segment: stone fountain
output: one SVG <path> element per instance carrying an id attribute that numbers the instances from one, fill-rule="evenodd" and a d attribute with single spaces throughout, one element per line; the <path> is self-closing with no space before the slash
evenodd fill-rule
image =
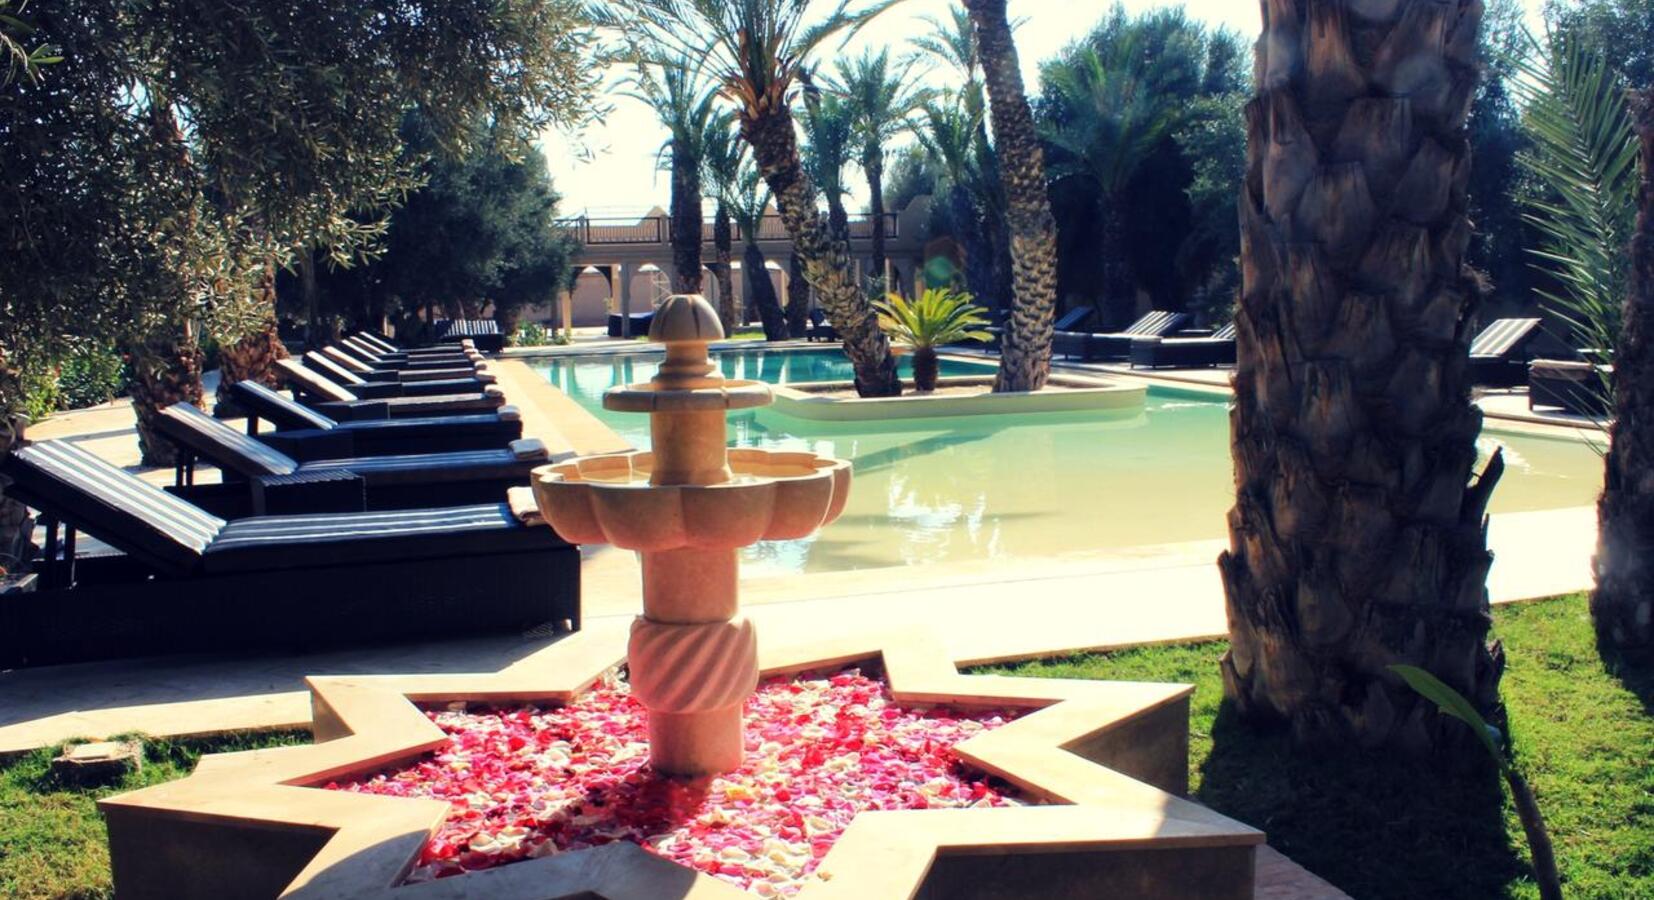
<path id="1" fill-rule="evenodd" d="M 764 382 L 723 379 L 708 358 L 708 343 L 725 337 L 714 308 L 699 294 L 668 297 L 655 316 L 648 337 L 666 346 L 665 361 L 651 382 L 614 387 L 603 396 L 605 409 L 650 414 L 652 451 L 579 458 L 536 470 L 535 491 L 540 511 L 561 536 L 574 543 L 608 543 L 641 555 L 643 612 L 632 625 L 628 651 L 631 690 L 649 711 L 650 762 L 659 772 L 694 777 L 739 768 L 743 755 L 742 705 L 758 684 L 756 637 L 752 623 L 739 614 L 739 549 L 759 541 L 802 539 L 837 518 L 845 506 L 851 473 L 849 463 L 805 453 L 726 448 L 726 412 L 768 405 L 773 398 Z"/>

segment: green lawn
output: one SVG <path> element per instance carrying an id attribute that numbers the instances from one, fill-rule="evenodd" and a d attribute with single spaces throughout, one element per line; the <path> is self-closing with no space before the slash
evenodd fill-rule
<path id="1" fill-rule="evenodd" d="M 1463 767 L 1356 752 L 1334 756 L 1293 753 L 1284 735 L 1256 733 L 1234 721 L 1222 701 L 1216 664 L 1223 643 L 1153 648 L 995 669 L 1036 676 L 1190 682 L 1198 687 L 1191 706 L 1191 786 L 1200 802 L 1267 831 L 1272 845 L 1360 900 L 1371 898 L 1537 898 L 1527 866 L 1527 850 L 1520 825 L 1490 766 Z M 1551 827 L 1568 898 L 1654 898 L 1654 668 L 1604 664 L 1596 648 L 1583 596 L 1495 610 L 1496 635 L 1504 642 L 1508 665 L 1502 684 L 1516 749 Z"/>
<path id="2" fill-rule="evenodd" d="M 182 777 L 193 769 L 201 754 L 306 742 L 309 734 L 283 733 L 193 741 L 148 743 L 144 768 L 116 785 L 93 790 L 72 788 L 57 783 L 49 771 L 49 759 L 56 754 L 42 750 L 0 767 L 0 897 L 34 900 L 38 898 L 102 898 L 112 896 L 105 830 L 94 803 L 101 797 Z"/>

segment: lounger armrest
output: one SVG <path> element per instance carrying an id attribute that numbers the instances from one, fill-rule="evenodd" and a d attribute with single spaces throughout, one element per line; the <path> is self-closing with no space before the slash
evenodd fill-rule
<path id="1" fill-rule="evenodd" d="M 267 445 L 301 462 L 313 460 L 350 458 L 356 456 L 354 435 L 350 430 L 338 429 L 324 431 L 316 429 L 295 430 L 272 432 L 259 435 L 258 439 Z"/>
<path id="2" fill-rule="evenodd" d="M 345 469 L 321 469 L 281 475 L 261 476 L 253 479 L 252 502 L 254 515 L 273 515 L 366 512 L 366 485 L 362 476 Z"/>
<path id="3" fill-rule="evenodd" d="M 390 419 L 389 405 L 381 400 L 361 400 L 359 401 L 326 401 L 311 404 L 312 408 L 331 418 L 340 421 L 363 421 Z"/>

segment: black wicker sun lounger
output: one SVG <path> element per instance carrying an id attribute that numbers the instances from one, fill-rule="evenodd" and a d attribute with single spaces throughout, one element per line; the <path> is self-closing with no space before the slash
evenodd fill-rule
<path id="1" fill-rule="evenodd" d="M 12 481 L 7 494 L 41 511 L 47 534 L 39 591 L 10 597 L 0 607 L 0 668 L 182 652 L 309 648 L 487 633 L 519 632 L 549 623 L 580 624 L 578 551 L 545 526 L 524 526 L 504 503 L 395 512 L 262 517 L 226 522 L 64 441 L 44 441 L 12 451 L 0 469 Z M 73 544 L 79 530 L 122 552 L 77 566 Z"/>
<path id="2" fill-rule="evenodd" d="M 457 345 L 451 343 L 437 346 L 413 347 L 399 347 L 383 335 L 370 331 L 359 331 L 351 336 L 355 339 L 366 343 L 383 354 L 388 355 L 402 354 L 410 356 L 424 354 L 450 355 L 456 352 L 456 346 L 462 350 L 476 349 L 471 341 L 462 341 Z"/>
<path id="3" fill-rule="evenodd" d="M 433 396 L 398 396 L 364 397 L 291 359 L 277 361 L 278 372 L 300 401 L 330 417 L 343 420 L 369 418 L 430 416 L 493 411 L 504 405 L 504 393 L 496 386 L 486 386 L 479 392 L 452 393 Z"/>
<path id="4" fill-rule="evenodd" d="M 1542 334 L 1540 318 L 1505 318 L 1495 320 L 1480 332 L 1469 348 L 1471 373 L 1474 385 L 1489 387 L 1515 387 L 1524 384 L 1528 375 L 1528 365 L 1533 359 L 1532 346 L 1536 338 Z"/>
<path id="5" fill-rule="evenodd" d="M 545 445 L 537 439 L 519 440 L 502 449 L 357 457 L 338 457 L 343 441 L 330 432 L 313 432 L 309 440 L 289 438 L 283 442 L 287 454 L 210 416 L 188 403 L 177 403 L 163 410 L 157 427 L 186 455 L 177 472 L 178 489 L 199 491 L 191 495 L 228 518 L 271 512 L 349 511 L 340 507 L 372 510 L 413 508 L 504 501 L 508 488 L 529 483 L 531 469 L 549 462 Z M 229 485 L 193 486 L 194 458 L 206 459 L 221 468 Z"/>
<path id="6" fill-rule="evenodd" d="M 1236 326 L 1232 322 L 1208 337 L 1196 338 L 1173 338 L 1145 337 L 1133 339 L 1130 345 L 1130 365 L 1134 368 L 1195 368 L 1234 365 L 1236 361 Z"/>
<path id="7" fill-rule="evenodd" d="M 1133 340 L 1144 337 L 1164 336 L 1180 328 L 1188 319 L 1188 314 L 1158 310 L 1145 315 L 1122 332 L 1110 333 L 1093 333 L 1059 330 L 1053 336 L 1053 353 L 1068 357 L 1077 357 L 1085 361 L 1120 361 L 1128 358 Z"/>
<path id="8" fill-rule="evenodd" d="M 320 354 L 349 369 L 371 380 L 405 380 L 466 377 L 477 375 L 481 364 L 462 357 L 424 357 L 411 361 L 394 361 L 388 362 L 342 345 L 333 345 L 322 348 Z"/>
<path id="9" fill-rule="evenodd" d="M 301 357 L 302 364 L 309 368 L 361 395 L 369 398 L 404 396 L 421 396 L 479 390 L 497 380 L 490 374 L 473 372 L 454 377 L 446 374 L 455 370 L 427 370 L 440 375 L 433 378 L 410 377 L 401 379 L 395 374 L 375 373 L 368 376 L 351 370 L 329 358 L 310 350 Z"/>
<path id="10" fill-rule="evenodd" d="M 420 369 L 469 369 L 473 372 L 483 361 L 481 354 L 453 354 L 449 357 L 436 354 L 421 354 L 409 356 L 378 351 L 368 344 L 348 336 L 344 340 L 323 348 L 323 352 L 341 361 L 349 361 L 350 366 L 365 366 L 376 371 L 416 371 Z"/>
<path id="11" fill-rule="evenodd" d="M 384 418 L 341 422 L 306 407 L 251 379 L 232 385 L 229 391 L 236 404 L 247 413 L 249 434 L 258 434 L 260 419 L 271 423 L 276 431 L 263 439 L 273 446 L 286 447 L 285 441 L 317 432 L 348 436 L 349 444 L 341 456 L 374 456 L 401 453 L 421 453 L 500 448 L 522 437 L 522 423 L 516 407 L 506 406 L 493 413 L 397 419 Z"/>

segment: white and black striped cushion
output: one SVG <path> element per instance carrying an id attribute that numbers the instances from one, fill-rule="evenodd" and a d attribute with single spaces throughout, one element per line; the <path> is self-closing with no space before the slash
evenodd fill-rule
<path id="1" fill-rule="evenodd" d="M 41 441 L 11 452 L 5 471 L 14 479 L 17 493 L 29 503 L 149 564 L 175 572 L 190 571 L 227 523 L 66 441 Z"/>
<path id="2" fill-rule="evenodd" d="M 162 410 L 159 425 L 169 438 L 222 468 L 250 477 L 265 475 L 286 475 L 298 470 L 299 463 L 292 458 L 210 416 L 189 403 L 179 403 Z"/>
<path id="3" fill-rule="evenodd" d="M 1537 318 L 1503 318 L 1490 323 L 1474 340 L 1469 351 L 1469 357 L 1496 359 L 1509 354 L 1541 324 L 1541 320 Z"/>
<path id="4" fill-rule="evenodd" d="M 340 362 L 334 357 L 313 351 L 307 351 L 303 357 L 306 365 L 332 380 L 348 388 L 368 382 L 363 375 L 370 371 L 364 367 L 359 371 Z"/>
<path id="5" fill-rule="evenodd" d="M 509 449 L 497 449 L 363 457 L 314 461 L 303 464 L 303 471 L 308 472 L 325 469 L 343 469 L 361 476 L 369 487 L 390 485 L 501 479 L 527 475 L 531 469 L 548 461 L 543 451 L 538 457 L 520 458 Z"/>
<path id="6" fill-rule="evenodd" d="M 322 430 L 332 430 L 340 425 L 337 421 L 314 411 L 253 380 L 245 380 L 233 386 L 232 391 L 237 402 L 257 416 L 268 420 L 279 427 Z"/>
<path id="7" fill-rule="evenodd" d="M 1183 314 L 1167 311 L 1154 311 L 1145 315 L 1126 329 L 1122 334 L 1151 336 L 1156 335 L 1162 335 L 1171 330 L 1183 318 Z"/>
<path id="8" fill-rule="evenodd" d="M 342 402 L 357 402 L 360 398 L 335 382 L 308 368 L 293 359 L 282 359 L 276 363 L 285 380 L 303 392 L 317 396 L 329 401 Z"/>
<path id="9" fill-rule="evenodd" d="M 1231 322 L 1220 329 L 1219 329 L 1212 335 L 1212 339 L 1217 340 L 1237 340 L 1237 326 L 1235 322 Z"/>
<path id="10" fill-rule="evenodd" d="M 418 558 L 425 555 L 472 556 L 511 551 L 524 546 L 541 546 L 556 540 L 548 529 L 523 527 L 505 503 L 471 506 L 379 512 L 255 517 L 229 523 L 206 550 L 206 569 L 212 571 L 285 568 L 298 563 L 309 566 L 362 564 Z"/>

